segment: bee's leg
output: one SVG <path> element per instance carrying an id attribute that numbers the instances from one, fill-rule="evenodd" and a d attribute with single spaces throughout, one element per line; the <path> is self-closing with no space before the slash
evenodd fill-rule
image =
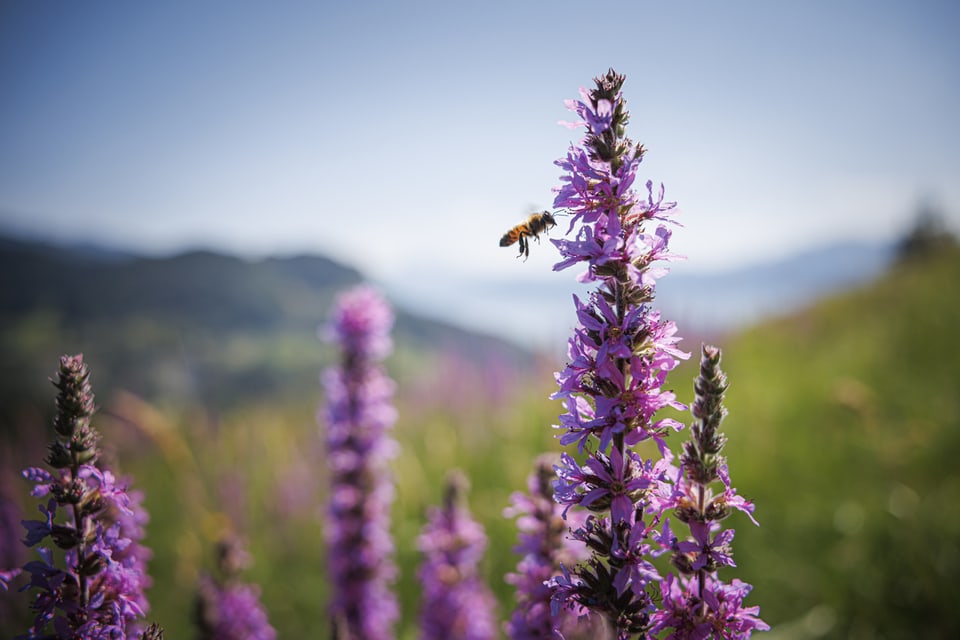
<path id="1" fill-rule="evenodd" d="M 524 236 L 520 234 L 519 241 L 519 253 L 517 257 L 524 254 L 526 250 L 528 252 L 526 241 Z"/>

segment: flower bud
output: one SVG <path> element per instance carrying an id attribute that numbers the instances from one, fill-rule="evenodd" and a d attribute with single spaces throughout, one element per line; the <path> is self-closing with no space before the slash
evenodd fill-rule
<path id="1" fill-rule="evenodd" d="M 103 555 L 99 553 L 90 553 L 80 564 L 77 569 L 79 574 L 89 577 L 99 574 L 103 569 L 105 565 L 105 559 Z"/>
<path id="2" fill-rule="evenodd" d="M 70 451 L 61 441 L 56 441 L 48 446 L 48 454 L 45 460 L 49 465 L 55 469 L 62 469 L 73 465 L 73 459 Z"/>
<path id="3" fill-rule="evenodd" d="M 77 532 L 73 527 L 58 525 L 52 525 L 50 534 L 57 546 L 61 549 L 65 550 L 74 548 L 80 542 L 80 537 Z"/>

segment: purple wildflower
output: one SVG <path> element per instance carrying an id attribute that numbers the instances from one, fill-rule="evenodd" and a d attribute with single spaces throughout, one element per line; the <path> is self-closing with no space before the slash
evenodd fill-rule
<path id="1" fill-rule="evenodd" d="M 123 567 L 127 578 L 139 581 L 134 588 L 129 589 L 140 609 L 145 612 L 149 611 L 149 604 L 143 592 L 153 584 L 147 570 L 147 563 L 152 557 L 152 551 L 141 543 L 146 533 L 145 527 L 149 520 L 149 514 L 143 506 L 144 493 L 138 489 L 125 493 L 126 510 L 114 509 L 114 516 L 118 527 L 116 532 L 119 543 L 113 551 L 113 560 Z M 124 485 L 129 486 L 131 480 L 123 480 Z M 139 629 L 141 625 L 136 625 L 134 629 Z"/>
<path id="2" fill-rule="evenodd" d="M 11 464 L 13 455 L 8 456 L 4 453 L 0 453 L 0 589 L 5 589 L 11 579 L 18 574 L 26 556 L 26 551 L 20 541 L 23 516 L 22 509 L 17 498 L 17 493 L 13 486 L 14 471 Z M 0 600 L 0 615 L 4 612 L 4 602 Z"/>
<path id="3" fill-rule="evenodd" d="M 22 569 L 18 568 L 7 570 L 0 570 L 0 590 L 7 591 L 9 587 L 9 583 L 16 578 L 22 573 Z"/>
<path id="4" fill-rule="evenodd" d="M 581 117 L 587 133 L 581 144 L 556 163 L 565 171 L 553 205 L 570 213 L 572 237 L 553 241 L 562 255 L 555 271 L 580 264 L 586 269 L 577 279 L 598 285 L 586 301 L 573 297 L 579 324 L 569 342 L 569 363 L 557 377 L 559 388 L 553 397 L 565 400 L 567 411 L 560 419 L 561 444 L 576 444 L 581 461 L 565 453 L 558 468 L 554 499 L 565 506 L 568 520 L 580 508 L 593 514 L 571 534 L 593 552 L 586 562 L 567 568 L 551 581 L 554 612 L 583 606 L 606 618 L 621 640 L 647 631 L 655 605 L 649 588 L 662 579 L 649 559 L 662 551 L 648 543 L 663 510 L 664 495 L 671 495 L 670 479 L 676 476 L 664 438 L 668 431 L 683 428 L 678 421 L 654 418 L 663 407 L 684 408 L 672 392 L 662 389 L 668 374 L 686 354 L 679 349 L 675 326 L 651 308 L 657 279 L 667 271 L 652 264 L 674 258 L 667 248 L 671 231 L 657 221 L 669 221 L 674 205 L 654 196 L 652 183 L 647 183 L 647 198 L 639 197 L 632 188 L 645 149 L 624 136 L 628 116 L 621 90 L 625 78 L 612 70 L 595 80 L 596 89 L 581 92 L 582 100 L 569 102 L 567 106 Z M 660 462 L 645 460 L 630 447 L 652 439 L 662 454 Z"/>
<path id="5" fill-rule="evenodd" d="M 56 562 L 49 546 L 36 547 L 41 560 L 29 562 L 23 568 L 31 580 L 25 588 L 35 589 L 32 605 L 36 618 L 26 637 L 93 638 L 136 637 L 140 635 L 140 620 L 149 607 L 144 592 L 149 580 L 144 570 L 150 552 L 140 544 L 147 515 L 140 505 L 141 493 L 128 494 L 126 482 L 118 483 L 112 472 L 97 466 L 99 434 L 89 425 L 95 404 L 82 355 L 61 357 L 56 385 L 59 391 L 54 425 L 57 437 L 50 447 L 46 461 L 54 472 L 36 467 L 24 469 L 23 476 L 34 483 L 33 497 L 50 497 L 39 509 L 44 519 L 23 521 L 27 533 L 23 543 L 32 548 L 48 539 L 62 550 L 62 569 Z"/>
<path id="6" fill-rule="evenodd" d="M 742 607 L 743 600 L 751 590 L 751 586 L 735 579 L 728 586 L 707 574 L 702 582 L 696 576 L 678 577 L 668 575 L 662 586 L 662 602 L 660 610 L 656 613 L 651 633 L 659 633 L 669 630 L 668 634 L 660 637 L 671 640 L 741 639 L 749 637 L 753 631 L 769 630 L 769 626 L 757 617 L 760 607 Z"/>
<path id="7" fill-rule="evenodd" d="M 260 591 L 259 586 L 241 583 L 239 579 L 240 572 L 250 564 L 249 556 L 237 539 L 231 537 L 218 544 L 217 579 L 208 574 L 200 574 L 196 618 L 200 640 L 275 640 L 276 632 L 269 623 L 266 612 L 260 601 Z"/>
<path id="8" fill-rule="evenodd" d="M 497 637 L 497 627 L 494 613 L 495 599 L 479 575 L 479 567 L 487 542 L 482 526 L 472 518 L 464 503 L 465 479 L 455 474 L 449 481 L 442 507 L 430 509 L 427 522 L 418 540 L 418 546 L 423 554 L 423 562 L 418 574 L 423 590 L 420 620 L 421 640 L 445 640 L 449 638 L 464 640 L 487 640 Z"/>
<path id="9" fill-rule="evenodd" d="M 581 526 L 572 515 L 569 522 L 564 521 L 559 504 L 553 500 L 551 484 L 555 476 L 550 458 L 544 455 L 538 462 L 527 483 L 528 493 L 513 493 L 510 506 L 504 512 L 505 517 L 516 517 L 520 543 L 513 549 L 522 556 L 515 573 L 508 574 L 506 581 L 516 587 L 516 607 L 505 627 L 508 636 L 515 640 L 535 640 L 553 637 L 555 627 L 560 627 L 564 639 L 603 637 L 600 617 L 587 618 L 587 610 L 562 611 L 559 620 L 555 620 L 550 605 L 551 591 L 546 582 L 560 573 L 562 565 L 570 565 L 588 558 L 588 550 L 580 543 L 567 536 L 568 527 Z"/>
<path id="10" fill-rule="evenodd" d="M 727 438 L 718 430 L 727 412 L 722 403 L 727 386 L 726 376 L 720 368 L 721 351 L 715 347 L 703 346 L 700 373 L 695 382 L 696 399 L 691 409 L 695 420 L 691 427 L 689 440 L 684 443 L 681 461 L 682 474 L 675 478 L 673 495 L 661 504 L 663 509 L 672 508 L 678 519 L 688 525 L 691 536 L 683 541 L 674 536 L 667 521 L 658 539 L 663 547 L 672 551 L 671 562 L 682 576 L 676 579 L 672 575 L 660 586 L 664 605 L 653 615 L 653 632 L 672 630 L 667 637 L 679 639 L 720 638 L 746 638 L 755 630 L 765 630 L 769 628 L 758 616 L 759 607 L 742 607 L 743 600 L 752 587 L 738 580 L 726 585 L 716 576 L 719 567 L 734 566 L 731 545 L 735 530 L 721 528 L 720 521 L 728 516 L 732 507 L 744 511 L 753 521 L 753 504 L 738 496 L 732 487 L 724 457 L 720 455 Z M 724 491 L 715 496 L 709 485 L 718 482 L 723 483 Z"/>
<path id="11" fill-rule="evenodd" d="M 396 453 L 396 444 L 388 435 L 397 416 L 391 404 L 394 386 L 379 363 L 391 350 L 390 331 L 394 318 L 388 304 L 371 288 L 362 286 L 341 295 L 335 306 L 332 321 L 325 335 L 339 346 L 341 353 L 340 365 L 327 371 L 323 379 L 327 395 L 324 417 L 331 480 L 330 499 L 327 512 L 328 567 L 335 591 L 329 609 L 335 638 L 385 639 L 393 637 L 392 628 L 399 615 L 398 603 L 390 588 L 397 574 L 393 560 L 394 546 L 389 533 L 390 507 L 394 497 L 386 462 Z"/>
<path id="12" fill-rule="evenodd" d="M 22 567 L 26 559 L 27 551 L 21 542 L 23 513 L 10 482 L 15 477 L 9 465 L 9 456 L 0 452 L 0 622 L 0 628 L 12 629 L 26 627 L 28 618 L 24 614 L 27 609 L 25 596 L 17 594 L 18 578 L 22 573 Z"/>

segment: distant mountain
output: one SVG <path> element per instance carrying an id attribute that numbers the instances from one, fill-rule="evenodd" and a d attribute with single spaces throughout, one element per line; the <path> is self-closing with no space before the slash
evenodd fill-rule
<path id="1" fill-rule="evenodd" d="M 29 240 L 0 237 L 0 399 L 4 404 L 34 395 L 49 403 L 51 397 L 44 381 L 54 372 L 59 354 L 85 352 L 101 389 L 121 388 L 153 398 L 177 399 L 223 407 L 237 401 L 270 394 L 316 392 L 319 367 L 330 362 L 327 347 L 317 338 L 317 327 L 327 320 L 335 294 L 364 280 L 359 271 L 320 256 L 275 257 L 252 261 L 210 251 L 192 251 L 165 257 L 147 257 L 88 246 L 60 246 Z M 394 336 L 400 362 L 414 363 L 448 349 L 475 360 L 500 357 L 519 360 L 516 345 L 397 308 Z"/>
<path id="2" fill-rule="evenodd" d="M 8 240 L 0 243 L 0 314 L 11 317 L 50 310 L 60 311 L 74 323 L 102 322 L 148 316 L 159 322 L 197 324 L 212 329 L 266 329 L 318 321 L 318 317 L 304 318 L 306 309 L 326 306 L 334 291 L 362 280 L 358 272 L 323 258 L 269 259 L 255 263 L 208 251 L 193 251 L 169 257 L 155 258 L 129 256 L 120 258 L 111 253 Z"/>
<path id="3" fill-rule="evenodd" d="M 800 308 L 820 298 L 870 281 L 878 277 L 889 267 L 895 256 L 895 245 L 845 242 L 807 251 L 774 261 L 710 273 L 698 273 L 685 270 L 681 263 L 658 285 L 658 304 L 672 317 L 678 318 L 691 327 L 708 333 L 725 332 L 758 322 L 765 317 L 784 314 Z"/>

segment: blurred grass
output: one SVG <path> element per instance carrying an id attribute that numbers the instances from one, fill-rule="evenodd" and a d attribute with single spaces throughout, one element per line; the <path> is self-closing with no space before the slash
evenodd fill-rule
<path id="1" fill-rule="evenodd" d="M 955 333 L 960 324 L 960 253 L 954 248 L 897 265 L 887 277 L 866 288 L 826 300 L 807 311 L 765 324 L 726 342 L 724 364 L 730 379 L 727 452 L 735 486 L 756 503 L 760 527 L 737 523 L 737 575 L 756 586 L 749 602 L 760 605 L 763 617 L 775 627 L 773 637 L 897 638 L 960 637 L 960 586 L 955 579 L 960 571 L 960 473 L 956 462 L 960 449 L 960 354 Z"/>
<path id="2" fill-rule="evenodd" d="M 117 465 L 126 470 L 135 469 L 136 486 L 145 490 L 151 519 L 146 544 L 154 550 L 151 619 L 161 621 L 170 637 L 190 637 L 193 588 L 198 568 L 210 565 L 213 546 L 220 533 L 233 528 L 246 537 L 256 562 L 245 577 L 263 587 L 263 601 L 281 637 L 325 637 L 325 608 L 329 588 L 324 575 L 323 509 L 327 477 L 323 461 L 322 431 L 314 419 L 320 400 L 319 388 L 316 397 L 280 406 L 261 404 L 241 408 L 214 418 L 201 412 L 162 412 L 131 396 L 118 394 L 99 420 Z M 398 378 L 399 420 L 394 432 L 402 448 L 391 466 L 397 482 L 393 527 L 401 576 L 395 588 L 402 605 L 401 637 L 415 638 L 420 589 L 415 576 L 420 557 L 415 544 L 428 507 L 440 502 L 445 476 L 454 468 L 463 470 L 470 479 L 469 501 L 474 514 L 485 526 L 491 543 L 482 570 L 501 601 L 501 614 L 508 615 L 512 595 L 502 577 L 515 568 L 517 559 L 511 552 L 517 534 L 512 522 L 501 517 L 511 492 L 523 488 L 535 456 L 545 450 L 558 450 L 551 427 L 560 407 L 547 399 L 552 390 L 551 367 L 541 367 L 541 376 L 507 372 L 491 375 L 453 357 L 441 362 L 412 362 L 401 352 L 404 370 L 423 366 L 423 375 L 407 386 Z"/>
<path id="3" fill-rule="evenodd" d="M 960 252 L 949 250 L 901 264 L 875 285 L 826 300 L 804 312 L 769 322 L 720 343 L 729 380 L 726 450 L 735 487 L 757 504 L 758 528 L 736 513 L 727 524 L 737 530 L 734 548 L 738 567 L 720 574 L 727 580 L 738 577 L 756 586 L 746 604 L 757 605 L 778 638 L 960 637 L 960 584 L 960 469 L 960 350 L 954 333 L 960 325 Z M 108 456 L 144 490 L 151 517 L 146 544 L 154 550 L 151 618 L 161 623 L 171 638 L 192 638 L 190 616 L 196 571 L 211 562 L 213 543 L 224 529 L 234 527 L 249 540 L 255 564 L 245 577 L 262 586 L 264 603 L 281 638 L 326 637 L 325 606 L 329 588 L 325 581 L 322 521 L 326 477 L 320 431 L 314 416 L 321 401 L 319 385 L 315 393 L 294 399 L 250 402 L 220 415 L 154 406 L 118 393 L 98 418 Z M 400 638 L 415 638 L 418 600 L 416 539 L 427 507 L 440 501 L 444 475 L 452 468 L 462 469 L 471 480 L 470 505 L 491 539 L 483 570 L 500 603 L 500 618 L 508 616 L 513 595 L 502 577 L 514 568 L 515 527 L 501 515 L 512 491 L 521 489 L 538 453 L 558 450 L 552 431 L 560 405 L 549 400 L 556 365 L 545 364 L 529 377 L 512 369 L 484 370 L 458 359 L 432 360 L 400 351 L 389 366 L 397 374 L 399 419 L 395 434 L 402 448 L 392 467 L 398 482 L 393 525 L 401 574 L 397 589 L 403 608 Z M 672 375 L 668 383 L 683 401 L 691 401 L 698 344 L 685 345 L 695 356 Z M 236 358 L 256 357 L 237 346 Z M 682 433 L 670 441 L 675 450 L 686 436 Z"/>

